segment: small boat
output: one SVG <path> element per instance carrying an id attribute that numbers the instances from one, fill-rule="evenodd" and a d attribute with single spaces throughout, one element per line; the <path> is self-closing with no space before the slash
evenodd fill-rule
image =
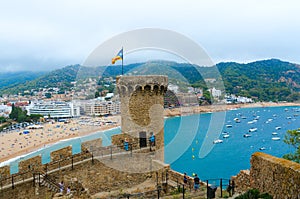
<path id="1" fill-rule="evenodd" d="M 277 130 L 282 129 L 280 128 L 282 127 L 278 126 L 274 128 Z"/>
<path id="2" fill-rule="evenodd" d="M 267 148 L 263 147 L 260 147 L 259 150 L 265 150 Z"/>
<path id="3" fill-rule="evenodd" d="M 253 121 L 249 121 L 248 124 L 253 124 L 255 122 Z"/>
<path id="4" fill-rule="evenodd" d="M 226 135 L 230 133 L 225 131 L 221 133 L 224 135 Z"/>
<path id="5" fill-rule="evenodd" d="M 224 136 L 223 134 L 223 138 L 229 138 L 231 136 L 229 134 L 225 134 Z"/>
<path id="6" fill-rule="evenodd" d="M 214 144 L 222 143 L 224 141 L 220 139 L 216 139 L 218 140 L 214 140 L 213 143 Z"/>
<path id="7" fill-rule="evenodd" d="M 247 117 L 245 116 L 240 117 L 243 119 L 247 119 Z"/>
<path id="8" fill-rule="evenodd" d="M 250 134 L 244 134 L 243 137 L 247 138 L 253 136 Z"/>
<path id="9" fill-rule="evenodd" d="M 256 132 L 257 130 L 257 128 L 251 128 L 250 127 L 249 132 Z"/>
<path id="10" fill-rule="evenodd" d="M 281 139 L 280 137 L 273 137 L 272 140 L 277 141 Z"/>
<path id="11" fill-rule="evenodd" d="M 229 124 L 225 126 L 228 128 L 231 128 L 233 126 Z"/>
<path id="12" fill-rule="evenodd" d="M 277 132 L 273 132 L 272 135 L 278 135 L 278 133 Z"/>
<path id="13" fill-rule="evenodd" d="M 237 123 L 239 123 L 242 122 L 238 119 L 234 121 Z"/>

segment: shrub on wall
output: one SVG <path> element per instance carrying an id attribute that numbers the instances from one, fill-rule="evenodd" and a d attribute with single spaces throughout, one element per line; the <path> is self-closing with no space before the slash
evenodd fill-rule
<path id="1" fill-rule="evenodd" d="M 253 189 L 249 190 L 245 193 L 235 198 L 236 199 L 271 199 L 274 198 L 267 193 L 260 194 L 260 192 L 256 189 Z"/>

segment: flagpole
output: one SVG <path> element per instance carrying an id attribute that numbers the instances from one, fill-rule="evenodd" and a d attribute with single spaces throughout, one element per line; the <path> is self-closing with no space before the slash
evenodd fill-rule
<path id="1" fill-rule="evenodd" d="M 123 74 L 123 63 L 124 55 L 123 46 L 122 48 L 122 76 Z"/>

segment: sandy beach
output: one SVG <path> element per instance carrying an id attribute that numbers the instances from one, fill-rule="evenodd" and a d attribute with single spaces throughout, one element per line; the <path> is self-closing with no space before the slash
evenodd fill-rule
<path id="1" fill-rule="evenodd" d="M 88 135 L 89 134 L 117 127 L 121 125 L 121 116 L 119 115 L 102 118 L 83 117 L 75 119 L 70 119 L 68 123 L 61 122 L 47 123 L 43 123 L 43 129 L 22 129 L 0 134 L 1 139 L 0 152 L 0 162 L 2 162 L 30 152 L 38 150 L 46 145 L 53 144 L 61 140 Z M 220 105 L 201 106 L 185 107 L 170 109 L 165 109 L 164 116 L 168 117 L 192 114 L 206 112 L 210 112 L 223 111 L 241 108 L 266 107 L 275 106 L 300 106 L 300 103 L 281 103 L 261 102 L 263 103 L 242 104 Z M 29 134 L 23 134 L 24 130 L 28 130 Z"/>
<path id="2" fill-rule="evenodd" d="M 120 115 L 101 118 L 97 118 L 85 117 L 74 119 L 70 119 L 69 123 L 59 122 L 51 122 L 42 124 L 43 128 L 41 129 L 28 129 L 30 128 L 15 130 L 0 134 L 1 139 L 0 152 L 0 163 L 5 161 L 16 157 L 22 155 L 35 151 L 47 145 L 56 143 L 61 140 L 77 137 L 79 137 L 101 131 L 106 130 L 120 126 Z M 28 131 L 30 132 L 24 135 L 24 131 Z"/>

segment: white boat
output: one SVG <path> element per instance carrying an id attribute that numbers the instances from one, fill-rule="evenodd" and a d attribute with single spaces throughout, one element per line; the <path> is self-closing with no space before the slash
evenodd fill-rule
<path id="1" fill-rule="evenodd" d="M 224 136 L 223 134 L 223 138 L 229 138 L 231 136 L 229 134 L 225 134 Z"/>
<path id="2" fill-rule="evenodd" d="M 243 137 L 247 138 L 253 136 L 250 134 L 244 134 Z"/>
<path id="3" fill-rule="evenodd" d="M 248 124 L 253 124 L 255 122 L 253 121 L 249 121 Z"/>
<path id="4" fill-rule="evenodd" d="M 272 135 L 278 135 L 278 133 L 277 132 L 273 132 Z"/>
<path id="5" fill-rule="evenodd" d="M 213 143 L 214 144 L 222 143 L 224 141 L 220 139 L 216 139 L 218 140 L 214 140 Z"/>
<path id="6" fill-rule="evenodd" d="M 240 117 L 243 119 L 247 119 L 247 117 L 245 116 Z"/>
<path id="7" fill-rule="evenodd" d="M 230 133 L 225 131 L 221 133 L 224 135 L 226 135 Z"/>
<path id="8" fill-rule="evenodd" d="M 273 137 L 272 140 L 277 141 L 281 139 L 280 137 Z"/>
<path id="9" fill-rule="evenodd" d="M 239 123 L 242 122 L 238 119 L 234 121 L 237 123 Z"/>
<path id="10" fill-rule="evenodd" d="M 278 126 L 274 128 L 277 130 L 282 129 L 280 128 L 282 127 Z"/>
<path id="11" fill-rule="evenodd" d="M 231 128 L 233 126 L 229 124 L 230 125 L 226 125 L 227 128 Z"/>
<path id="12" fill-rule="evenodd" d="M 266 148 L 265 147 L 261 147 L 261 148 L 258 149 L 260 150 L 265 150 Z"/>
<path id="13" fill-rule="evenodd" d="M 249 132 L 256 132 L 257 130 L 257 128 L 251 128 L 250 127 Z"/>

